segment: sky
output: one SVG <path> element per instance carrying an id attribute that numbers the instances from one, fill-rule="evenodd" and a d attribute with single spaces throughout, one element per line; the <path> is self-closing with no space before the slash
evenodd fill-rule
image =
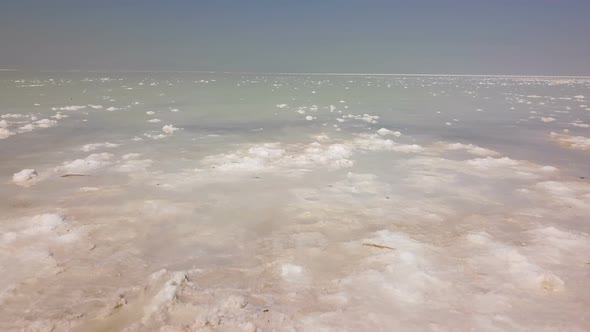
<path id="1" fill-rule="evenodd" d="M 170 0 L 166 1 L 138 0 L 101 1 L 79 0 L 6 0 L 0 2 L 0 68 L 32 70 L 179 70 L 255 72 L 299 72 L 479 74 L 552 75 L 590 75 L 590 0 L 388 0 L 300 0 L 296 1 L 266 0 L 214 0 L 206 1 Z"/>

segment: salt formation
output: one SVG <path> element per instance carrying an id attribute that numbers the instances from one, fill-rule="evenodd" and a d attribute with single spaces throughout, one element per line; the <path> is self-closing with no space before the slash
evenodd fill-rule
<path id="1" fill-rule="evenodd" d="M 180 129 L 178 128 L 177 128 L 172 125 L 164 125 L 162 129 L 163 132 L 169 135 L 173 134 L 176 131 Z"/>
<path id="2" fill-rule="evenodd" d="M 8 129 L 2 128 L 0 126 L 0 139 L 5 139 L 15 134 L 14 133 L 14 132 L 9 131 Z"/>
<path id="3" fill-rule="evenodd" d="M 20 185 L 25 185 L 36 178 L 38 175 L 37 171 L 33 169 L 23 169 L 23 170 L 19 172 L 14 174 L 12 178 L 13 182 Z"/>
<path id="4" fill-rule="evenodd" d="M 68 173 L 77 174 L 82 173 L 82 174 L 94 171 L 104 167 L 111 164 L 112 162 L 113 155 L 108 153 L 101 153 L 97 154 L 92 154 L 82 159 L 78 159 L 71 161 L 65 162 L 60 166 L 56 167 L 56 171 L 60 171 Z"/>
<path id="5" fill-rule="evenodd" d="M 519 331 L 588 330 L 586 316 L 590 295 L 586 286 L 590 232 L 584 217 L 590 213 L 587 136 L 588 113 L 582 93 L 590 87 L 589 79 L 570 78 L 337 75 L 292 75 L 184 73 L 119 73 L 108 79 L 93 73 L 43 73 L 38 79 L 16 71 L 25 78 L 0 80 L 0 89 L 9 89 L 19 100 L 8 101 L 0 120 L 0 137 L 12 137 L 1 142 L 3 187 L 0 211 L 0 330 L 13 331 L 412 331 Z M 176 125 L 154 124 L 155 113 Z"/>
<path id="6" fill-rule="evenodd" d="M 113 148 L 118 147 L 121 145 L 108 142 L 104 142 L 106 143 L 98 143 L 88 144 L 84 145 L 81 149 L 82 151 L 87 152 L 93 151 L 97 149 L 104 148 Z"/>
<path id="7" fill-rule="evenodd" d="M 552 132 L 550 134 L 551 139 L 559 144 L 572 149 L 585 150 L 590 150 L 590 138 L 585 137 L 581 136 L 574 136 Z"/>
<path id="8" fill-rule="evenodd" d="M 377 133 L 382 136 L 391 135 L 396 137 L 400 137 L 401 135 L 402 134 L 398 131 L 392 131 L 385 128 L 380 128 L 382 129 L 377 130 Z"/>

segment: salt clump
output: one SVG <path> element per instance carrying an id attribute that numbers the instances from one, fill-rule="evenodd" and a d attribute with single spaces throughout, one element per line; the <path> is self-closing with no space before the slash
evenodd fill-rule
<path id="1" fill-rule="evenodd" d="M 388 135 L 392 135 L 396 137 L 400 137 L 401 135 L 402 134 L 398 131 L 392 131 L 385 128 L 382 128 L 376 131 L 380 135 L 384 136 Z"/>
<path id="2" fill-rule="evenodd" d="M 116 144 L 108 142 L 104 142 L 106 143 L 101 143 L 87 144 L 82 147 L 81 150 L 85 152 L 89 152 L 95 150 L 99 148 L 114 148 L 120 146 L 120 144 Z"/>
<path id="3" fill-rule="evenodd" d="M 68 162 L 64 162 L 63 165 L 56 168 L 57 171 L 64 171 L 70 173 L 85 173 L 93 171 L 101 168 L 111 164 L 111 160 L 114 155 L 107 153 L 102 153 L 98 154 L 92 154 L 87 157 L 83 159 L 79 159 L 72 161 Z"/>
<path id="4" fill-rule="evenodd" d="M 565 134 L 559 134 L 551 131 L 550 135 L 551 139 L 555 141 L 559 144 L 566 147 L 574 149 L 585 150 L 590 150 L 590 138 L 585 137 L 581 136 L 573 136 Z"/>
<path id="5" fill-rule="evenodd" d="M 170 135 L 174 133 L 176 131 L 180 129 L 175 127 L 172 125 L 164 125 L 162 129 L 163 132 Z"/>
<path id="6" fill-rule="evenodd" d="M 15 133 L 8 130 L 0 127 L 0 139 L 5 139 L 15 134 Z"/>
<path id="7" fill-rule="evenodd" d="M 36 170 L 32 169 L 23 169 L 23 170 L 19 172 L 14 174 L 12 178 L 13 182 L 20 185 L 32 180 L 38 176 L 38 174 Z"/>

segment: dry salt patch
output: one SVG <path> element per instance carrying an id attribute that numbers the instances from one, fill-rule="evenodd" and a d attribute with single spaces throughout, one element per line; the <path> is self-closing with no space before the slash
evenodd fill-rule
<path id="1" fill-rule="evenodd" d="M 12 178 L 12 181 L 16 184 L 22 186 L 27 186 L 33 184 L 38 175 L 37 171 L 33 169 L 25 169 L 15 174 L 14 174 Z"/>
<path id="2" fill-rule="evenodd" d="M 226 172 L 274 171 L 287 169 L 303 171 L 309 171 L 315 168 L 337 169 L 350 167 L 355 163 L 351 158 L 355 152 L 368 151 L 387 151 L 403 153 L 418 153 L 424 151 L 424 147 L 414 144 L 400 144 L 376 134 L 359 134 L 353 140 L 329 143 L 329 137 L 322 135 L 318 137 L 318 141 L 306 144 L 294 144 L 268 143 L 255 145 L 229 153 L 214 155 L 204 158 L 201 163 L 205 169 L 217 172 L 221 171 Z"/>
<path id="3" fill-rule="evenodd" d="M 376 134 L 358 134 L 349 144 L 355 149 L 365 150 L 372 151 L 390 151 L 406 153 L 417 153 L 421 152 L 425 150 L 422 146 L 415 144 L 401 144 L 394 141 L 390 139 L 386 139 L 382 138 L 382 135 Z"/>
<path id="4" fill-rule="evenodd" d="M 7 129 L 0 127 L 0 139 L 5 139 L 15 134 L 14 132 L 10 131 Z"/>
<path id="5" fill-rule="evenodd" d="M 584 253 L 590 251 L 590 238 L 587 234 L 560 229 L 552 226 L 543 226 L 526 232 L 528 238 L 526 243 L 527 247 L 531 248 L 542 257 L 544 261 L 559 265 L 571 263 L 576 264 L 576 261 L 584 261 L 585 258 Z"/>
<path id="6" fill-rule="evenodd" d="M 468 244 L 471 244 L 472 250 L 477 250 L 479 254 L 470 258 L 470 266 L 475 269 L 479 274 L 487 276 L 488 282 L 493 282 L 499 286 L 498 291 L 513 292 L 514 285 L 534 291 L 561 292 L 565 290 L 565 284 L 563 280 L 551 271 L 544 269 L 535 263 L 518 247 L 500 242 L 495 239 L 489 234 L 485 232 L 476 232 L 467 235 L 465 238 Z"/>
<path id="7" fill-rule="evenodd" d="M 195 331 L 222 330 L 242 332 L 254 332 L 259 330 L 253 321 L 263 321 L 256 318 L 264 308 L 250 304 L 246 297 L 231 289 L 217 289 L 213 292 L 203 288 L 192 280 L 203 272 L 197 269 L 183 271 L 173 271 L 161 270 L 150 275 L 146 284 L 141 287 L 133 287 L 126 289 L 120 289 L 104 309 L 100 317 L 110 317 L 118 310 L 129 308 L 137 312 L 125 328 L 125 332 L 136 332 L 149 330 L 176 331 L 186 330 Z M 286 317 L 281 317 L 281 327 L 286 325 Z M 136 302 L 137 298 L 145 299 L 145 301 Z M 128 302 L 127 295 L 131 295 Z"/>
<path id="8" fill-rule="evenodd" d="M 34 121 L 34 125 L 40 128 L 48 128 L 53 126 L 57 124 L 57 121 L 48 119 L 42 119 L 35 122 Z"/>
<path id="9" fill-rule="evenodd" d="M 500 153 L 489 149 L 484 148 L 471 144 L 456 143 L 438 142 L 433 145 L 435 148 L 450 151 L 465 151 L 473 155 L 482 156 L 497 157 L 501 155 Z"/>
<path id="10" fill-rule="evenodd" d="M 56 111 L 77 111 L 82 110 L 87 108 L 87 106 L 66 106 L 64 107 L 55 107 L 51 108 L 51 110 Z"/>
<path id="11" fill-rule="evenodd" d="M 543 181 L 536 184 L 530 188 L 521 190 L 519 192 L 526 195 L 532 195 L 540 200 L 547 201 L 546 205 L 580 209 L 584 212 L 590 212 L 590 185 L 585 182 L 571 182 L 549 181 Z"/>
<path id="12" fill-rule="evenodd" d="M 290 282 L 295 282 L 302 281 L 304 277 L 304 269 L 302 266 L 288 263 L 287 264 L 283 264 L 281 267 L 281 276 L 285 281 Z"/>
<path id="13" fill-rule="evenodd" d="M 550 132 L 550 138 L 554 141 L 558 143 L 558 144 L 567 148 L 575 149 L 580 150 L 586 150 L 584 151 L 590 150 L 590 138 L 582 136 L 573 136 L 565 134 L 561 134 L 553 132 Z"/>
<path id="14" fill-rule="evenodd" d="M 153 135 L 148 133 L 144 133 L 144 136 L 148 138 L 150 138 L 156 140 L 162 139 L 168 137 L 169 137 L 169 135 L 161 134 Z M 140 140 L 142 139 L 133 139 L 136 141 Z"/>
<path id="15" fill-rule="evenodd" d="M 353 243 L 348 246 L 365 247 L 369 256 L 362 260 L 355 269 L 355 272 L 337 281 L 341 289 L 340 295 L 345 297 L 347 306 L 373 307 L 378 302 L 394 310 L 400 307 L 406 307 L 410 310 L 415 310 L 420 306 L 427 304 L 433 298 L 439 298 L 451 296 L 451 284 L 437 276 L 433 264 L 428 257 L 431 253 L 432 249 L 429 245 L 415 240 L 404 233 L 385 230 L 374 233 L 372 237 Z M 372 294 L 368 299 L 365 294 Z M 380 317 L 387 320 L 388 318 Z"/>
<path id="16" fill-rule="evenodd" d="M 457 174 L 465 174 L 477 177 L 495 179 L 500 178 L 530 180 L 541 179 L 554 176 L 558 173 L 558 169 L 552 166 L 542 166 L 527 161 L 511 159 L 507 157 L 502 157 L 496 158 L 492 157 L 478 158 L 463 160 L 452 160 L 439 157 L 417 156 L 403 162 L 405 165 L 414 169 L 420 169 L 439 172 L 451 172 Z"/>
<path id="17" fill-rule="evenodd" d="M 88 152 L 93 151 L 97 149 L 104 148 L 115 148 L 120 146 L 120 144 L 116 144 L 108 142 L 104 142 L 106 143 L 98 143 L 88 144 L 84 145 L 81 149 L 81 151 Z"/>
<path id="18" fill-rule="evenodd" d="M 322 166 L 335 169 L 352 166 L 353 162 L 349 158 L 352 154 L 351 148 L 341 144 L 332 144 L 324 145 L 316 142 L 306 145 L 286 145 L 278 143 L 268 143 L 254 146 L 244 150 L 239 150 L 232 153 L 209 156 L 202 161 L 203 165 L 210 169 L 213 168 L 217 171 L 271 171 L 284 168 L 294 168 L 303 170 Z"/>
<path id="19" fill-rule="evenodd" d="M 10 114 L 4 114 L 0 116 L 0 118 L 4 119 L 9 118 L 21 118 L 26 117 L 26 115 L 20 114 L 14 114 L 8 113 Z"/>
<path id="20" fill-rule="evenodd" d="M 345 115 L 341 117 L 345 119 L 350 119 L 363 121 L 369 123 L 376 124 L 378 119 L 380 118 L 379 116 L 366 114 L 360 115 L 356 115 L 348 114 L 350 115 Z"/>
<path id="21" fill-rule="evenodd" d="M 100 153 L 98 154 L 92 154 L 82 159 L 78 159 L 71 161 L 64 162 L 62 165 L 55 168 L 54 171 L 59 172 L 64 172 L 68 174 L 87 174 L 105 167 L 113 163 L 113 155 L 108 153 Z"/>
<path id="22" fill-rule="evenodd" d="M 170 135 L 171 135 L 176 131 L 181 129 L 176 127 L 175 127 L 172 125 L 166 125 L 162 127 L 162 131 L 167 134 Z"/>
<path id="23" fill-rule="evenodd" d="M 68 116 L 69 115 L 65 115 L 60 112 L 58 112 L 54 115 L 50 117 L 58 120 L 59 120 L 63 118 L 67 118 Z"/>
<path id="24" fill-rule="evenodd" d="M 380 128 L 382 129 L 377 130 L 377 134 L 381 135 L 382 136 L 391 135 L 396 137 L 400 137 L 401 135 L 402 134 L 398 131 L 392 131 L 385 128 Z"/>
<path id="25" fill-rule="evenodd" d="M 14 302 L 23 293 L 27 293 L 30 287 L 36 285 L 38 281 L 53 277 L 64 271 L 63 267 L 68 260 L 69 252 L 78 252 L 90 248 L 93 244 L 88 242 L 88 236 L 78 229 L 62 215 L 53 213 L 46 213 L 32 216 L 19 218 L 15 220 L 0 220 L 0 264 L 6 269 L 2 275 L 2 284 L 0 288 L 0 303 L 7 301 Z M 67 256 L 62 253 L 68 251 Z"/>

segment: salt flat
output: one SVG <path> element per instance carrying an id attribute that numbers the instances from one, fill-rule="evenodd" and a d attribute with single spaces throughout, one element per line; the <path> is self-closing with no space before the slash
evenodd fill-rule
<path id="1" fill-rule="evenodd" d="M 0 73 L 0 232 L 0 329 L 38 331 L 393 331 L 589 331 L 590 281 L 590 79 L 561 77 L 257 74 L 166 72 L 109 73 L 8 71 Z"/>

